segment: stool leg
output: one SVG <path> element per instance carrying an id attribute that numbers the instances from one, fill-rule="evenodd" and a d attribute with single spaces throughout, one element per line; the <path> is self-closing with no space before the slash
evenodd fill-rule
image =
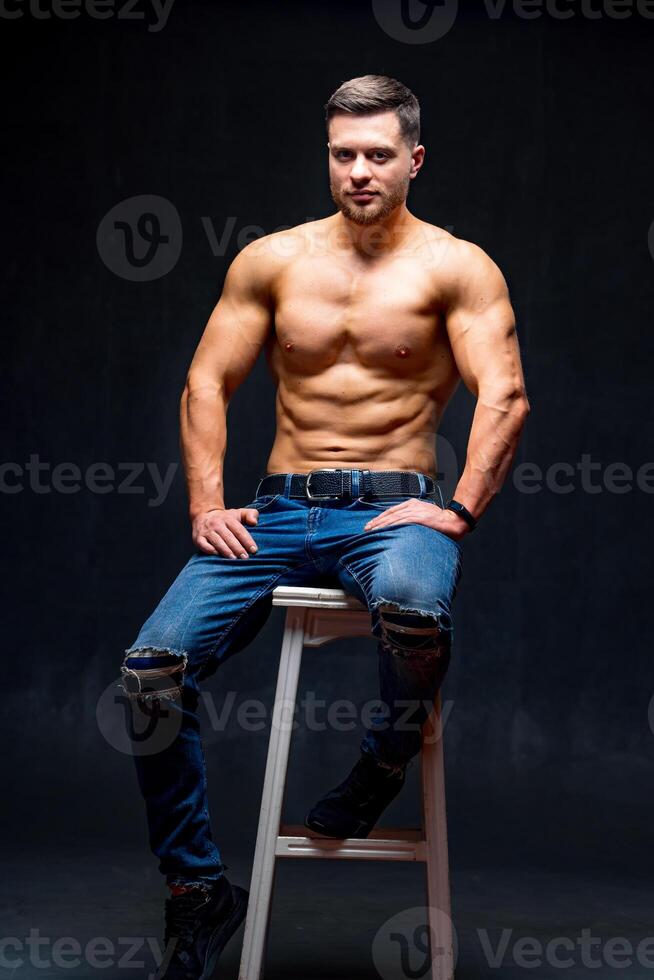
<path id="1" fill-rule="evenodd" d="M 429 928 L 432 965 L 431 980 L 452 980 L 454 973 L 451 910 L 444 773 L 443 738 L 441 719 L 441 699 L 438 691 L 432 711 L 423 726 L 423 741 L 421 759 L 423 818 L 427 855 L 426 867 Z"/>
<path id="2" fill-rule="evenodd" d="M 287 611 L 275 699 L 262 797 L 239 976 L 239 980 L 260 980 L 263 966 L 271 903 L 275 866 L 275 854 L 281 819 L 293 720 L 305 633 L 306 609 L 302 607 L 291 607 Z"/>

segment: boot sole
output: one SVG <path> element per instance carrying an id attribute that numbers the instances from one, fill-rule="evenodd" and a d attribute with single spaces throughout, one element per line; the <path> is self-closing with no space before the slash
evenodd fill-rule
<path id="1" fill-rule="evenodd" d="M 236 931 L 246 916 L 249 897 L 249 892 L 241 887 L 232 885 L 232 890 L 235 900 L 234 906 L 228 917 L 218 925 L 211 937 L 208 944 L 203 971 L 199 980 L 212 980 L 220 956 L 227 942 Z"/>
<path id="2" fill-rule="evenodd" d="M 311 811 L 308 811 L 304 819 L 304 825 L 308 828 L 321 835 L 333 839 L 366 839 L 373 828 L 365 822 L 360 821 L 359 825 L 354 833 L 350 833 L 346 835 L 330 832 L 329 828 L 326 827 L 317 821 L 311 820 L 309 815 Z"/>

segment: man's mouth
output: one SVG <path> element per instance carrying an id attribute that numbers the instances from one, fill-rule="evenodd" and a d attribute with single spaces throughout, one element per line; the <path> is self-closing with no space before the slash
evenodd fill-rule
<path id="1" fill-rule="evenodd" d="M 356 202 L 363 202 L 371 199 L 376 196 L 377 192 L 367 191 L 357 191 L 350 194 Z"/>

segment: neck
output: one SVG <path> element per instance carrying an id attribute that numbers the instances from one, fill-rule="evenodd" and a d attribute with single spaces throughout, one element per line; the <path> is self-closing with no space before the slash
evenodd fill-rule
<path id="1" fill-rule="evenodd" d="M 337 237 L 343 248 L 368 256 L 377 256 L 391 252 L 400 246 L 413 232 L 416 220 L 403 202 L 381 221 L 368 224 L 360 224 L 348 218 L 340 211 L 335 217 Z"/>

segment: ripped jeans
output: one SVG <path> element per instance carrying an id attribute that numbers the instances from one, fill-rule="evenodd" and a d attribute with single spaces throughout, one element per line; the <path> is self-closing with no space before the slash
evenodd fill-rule
<path id="1" fill-rule="evenodd" d="M 138 780 L 146 805 L 150 845 L 169 884 L 207 881 L 220 877 L 226 867 L 212 838 L 208 808 L 206 768 L 197 710 L 201 683 L 232 655 L 246 647 L 266 622 L 272 607 L 272 591 L 277 585 L 336 586 L 360 600 L 371 613 L 371 633 L 377 638 L 380 706 L 359 746 L 386 766 L 403 767 L 421 750 L 421 729 L 449 664 L 453 634 L 452 604 L 461 572 L 461 543 L 424 524 L 406 523 L 366 531 L 363 525 L 388 507 L 413 497 L 405 496 L 371 500 L 358 496 L 358 470 L 352 470 L 352 498 L 317 500 L 289 497 L 290 473 L 283 493 L 256 497 L 245 506 L 259 509 L 258 524 L 246 526 L 259 550 L 245 559 L 221 557 L 197 550 L 182 569 L 127 650 L 121 667 Z M 424 476 L 420 475 L 421 499 L 442 507 L 442 495 L 437 487 L 440 503 L 426 492 Z M 146 738 L 136 731 L 136 714 L 145 717 Z"/>

